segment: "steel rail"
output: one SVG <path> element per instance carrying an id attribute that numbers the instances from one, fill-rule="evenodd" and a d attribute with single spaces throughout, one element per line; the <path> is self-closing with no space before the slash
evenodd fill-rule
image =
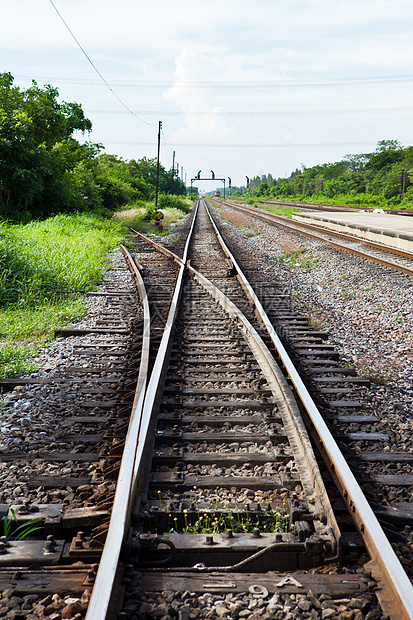
<path id="1" fill-rule="evenodd" d="M 132 228 L 130 229 L 134 234 L 154 247 L 158 251 L 162 253 L 166 256 L 172 258 L 180 265 L 183 261 L 180 257 L 170 250 L 158 244 L 154 241 Z"/>
<path id="2" fill-rule="evenodd" d="M 310 419 L 316 433 L 318 447 L 323 454 L 326 462 L 336 481 L 342 496 L 362 537 L 371 558 L 369 568 L 380 586 L 377 595 L 384 611 L 393 620 L 413 620 L 413 586 L 387 538 L 351 470 L 343 456 L 332 435 L 278 336 L 258 298 L 226 245 L 215 224 L 211 218 L 221 244 L 226 254 L 231 261 L 238 274 L 238 278 L 251 301 L 255 305 L 258 319 L 266 328 L 279 357 Z"/>
<path id="3" fill-rule="evenodd" d="M 121 548 L 129 529 L 130 513 L 140 472 L 142 458 L 161 380 L 166 370 L 172 340 L 172 336 L 181 293 L 185 264 L 178 256 L 139 234 L 160 251 L 179 262 L 180 268 L 166 324 L 149 382 L 147 382 L 147 366 L 145 376 L 137 386 L 129 427 L 117 482 L 116 491 L 108 533 L 85 620 L 111 620 L 111 603 Z M 131 266 L 138 280 L 144 288 L 144 283 L 135 262 L 127 250 L 121 249 L 128 253 Z M 146 323 L 148 342 L 150 329 L 149 303 L 146 295 L 145 303 L 148 318 Z M 195 214 L 185 248 L 184 254 L 186 258 L 196 215 Z M 149 361 L 149 348 L 145 358 Z"/>
<path id="4" fill-rule="evenodd" d="M 124 447 L 108 531 L 86 616 L 86 620 L 102 620 L 106 618 L 111 601 L 112 589 L 110 585 L 115 581 L 120 553 L 129 524 L 129 517 L 131 497 L 136 481 L 134 477 L 134 466 L 137 450 L 137 443 L 141 426 L 141 416 L 147 379 L 149 360 L 150 336 L 150 317 L 148 296 L 143 280 L 138 268 L 129 252 L 121 244 L 121 248 L 129 268 L 135 279 L 143 306 L 143 337 L 140 366 L 131 415 Z"/>
<path id="5" fill-rule="evenodd" d="M 406 267 L 392 261 L 373 256 L 355 248 L 352 248 L 325 238 L 316 233 L 316 231 L 326 235 L 336 236 L 354 242 L 370 246 L 376 249 L 398 255 L 408 259 L 413 260 L 413 254 L 408 252 L 387 246 L 383 246 L 370 241 L 346 234 L 305 223 L 294 220 L 295 224 L 294 226 L 289 219 L 275 214 L 270 214 L 259 209 L 254 209 L 231 203 L 225 202 L 226 205 L 271 224 L 278 224 L 292 231 L 326 243 L 337 249 L 349 252 L 362 258 L 370 260 L 385 267 L 391 268 L 413 277 L 413 268 Z M 314 230 L 313 234 L 310 230 Z"/>

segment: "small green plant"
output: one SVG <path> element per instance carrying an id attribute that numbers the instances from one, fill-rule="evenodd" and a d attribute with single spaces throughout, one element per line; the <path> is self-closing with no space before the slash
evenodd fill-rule
<path id="1" fill-rule="evenodd" d="M 340 296 L 344 299 L 349 300 L 357 297 L 357 292 L 354 290 L 343 288 L 340 292 Z"/>
<path id="2" fill-rule="evenodd" d="M 300 248 L 298 249 L 288 251 L 276 259 L 281 263 L 289 267 L 297 267 L 306 271 L 310 271 L 318 267 L 321 258 L 317 258 L 306 248 Z"/>
<path id="3" fill-rule="evenodd" d="M 315 311 L 308 314 L 308 322 L 310 327 L 317 331 L 322 331 L 328 329 L 328 322 L 327 317 L 317 311 Z"/>
<path id="4" fill-rule="evenodd" d="M 11 540 L 20 541 L 24 539 L 34 532 L 43 529 L 40 524 L 44 518 L 40 517 L 33 518 L 19 526 L 17 515 L 20 509 L 16 510 L 10 507 L 5 516 L 3 522 L 3 532 L 7 540 Z"/>
<path id="5" fill-rule="evenodd" d="M 368 357 L 364 357 L 357 362 L 358 374 L 377 385 L 384 385 L 395 378 L 397 374 L 397 369 L 393 367 L 384 359 L 375 359 Z"/>
<path id="6" fill-rule="evenodd" d="M 236 533 L 248 533 L 252 532 L 257 528 L 262 532 L 288 532 L 290 528 L 289 514 L 285 505 L 281 510 L 269 510 L 257 516 L 253 517 L 249 513 L 247 504 L 243 509 L 237 508 L 224 511 L 219 510 L 218 506 L 214 506 L 217 511 L 209 511 L 202 514 L 198 513 L 198 517 L 194 522 L 190 523 L 186 509 L 183 512 L 184 521 L 181 533 L 186 534 L 205 534 L 222 533 L 229 529 Z M 178 519 L 169 514 L 166 534 L 178 533 Z"/>
<path id="7" fill-rule="evenodd" d="M 403 314 L 399 313 L 394 320 L 395 323 L 402 323 L 404 321 L 404 317 Z"/>

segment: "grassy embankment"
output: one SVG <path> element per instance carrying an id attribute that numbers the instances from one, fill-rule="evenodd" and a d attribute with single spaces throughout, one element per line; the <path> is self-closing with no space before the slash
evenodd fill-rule
<path id="1" fill-rule="evenodd" d="M 121 211 L 111 221 L 89 215 L 68 216 L 60 215 L 41 222 L 34 222 L 24 225 L 11 225 L 0 221 L 0 378 L 18 376 L 32 368 L 31 358 L 46 341 L 52 339 L 54 330 L 80 320 L 88 310 L 82 295 L 93 288 L 100 279 L 107 263 L 107 252 L 118 250 L 118 243 L 124 240 L 129 225 L 144 233 L 168 234 L 174 231 L 171 224 L 185 217 L 185 212 L 176 208 L 164 208 L 163 232 L 159 232 L 151 220 L 155 208 L 150 204 L 145 207 Z"/>
<path id="2" fill-rule="evenodd" d="M 107 252 L 117 249 L 118 242 L 125 238 L 126 226 L 120 221 L 111 221 L 86 215 L 78 216 L 59 215 L 41 222 L 34 222 L 24 225 L 10 225 L 0 221 L 0 378 L 20 375 L 31 368 L 30 358 L 46 340 L 52 338 L 54 329 L 79 320 L 86 313 L 86 306 L 81 295 L 91 289 L 101 277 L 105 266 Z"/>

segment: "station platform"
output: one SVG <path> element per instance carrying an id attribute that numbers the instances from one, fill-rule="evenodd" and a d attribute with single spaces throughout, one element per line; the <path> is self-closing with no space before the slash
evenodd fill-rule
<path id="1" fill-rule="evenodd" d="M 379 212 L 301 212 L 292 214 L 292 219 L 299 222 L 321 226 L 329 230 L 351 234 L 356 237 L 409 252 L 413 253 L 413 217 L 401 215 L 395 215 Z"/>

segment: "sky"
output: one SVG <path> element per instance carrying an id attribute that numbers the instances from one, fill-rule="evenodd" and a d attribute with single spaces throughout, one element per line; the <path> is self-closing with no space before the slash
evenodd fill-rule
<path id="1" fill-rule="evenodd" d="M 0 71 L 10 71 L 19 87 L 28 88 L 34 78 L 40 87 L 48 83 L 58 88 L 61 101 L 78 102 L 94 126 L 89 140 L 104 145 L 105 151 L 126 159 L 157 156 L 158 121 L 162 122 L 160 153 L 162 164 L 170 170 L 173 158 L 188 186 L 201 169 L 201 177 L 224 178 L 227 189 L 230 177 L 234 186 L 246 185 L 246 178 L 270 173 L 274 178 L 289 176 L 295 169 L 340 160 L 347 154 L 373 152 L 379 140 L 399 140 L 403 146 L 413 145 L 413 8 L 410 0 L 206 0 L 199 2 L 185 0 L 15 0 L 1 0 Z M 206 180 L 193 183 L 201 190 L 217 189 L 221 182 Z"/>

